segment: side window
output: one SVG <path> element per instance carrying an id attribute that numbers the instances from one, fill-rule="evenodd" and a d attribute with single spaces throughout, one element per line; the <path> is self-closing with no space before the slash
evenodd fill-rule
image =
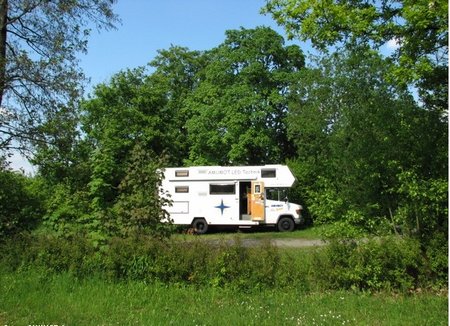
<path id="1" fill-rule="evenodd" d="M 189 170 L 178 170 L 176 171 L 175 172 L 175 176 L 178 177 L 188 177 L 189 175 Z"/>
<path id="2" fill-rule="evenodd" d="M 236 193 L 235 188 L 235 184 L 210 184 L 210 194 L 213 195 L 231 195 Z"/>
<path id="3" fill-rule="evenodd" d="M 175 189 L 175 193 L 189 193 L 189 186 L 176 186 Z"/>
<path id="4" fill-rule="evenodd" d="M 264 178 L 276 178 L 276 169 L 261 169 L 261 177 Z"/>

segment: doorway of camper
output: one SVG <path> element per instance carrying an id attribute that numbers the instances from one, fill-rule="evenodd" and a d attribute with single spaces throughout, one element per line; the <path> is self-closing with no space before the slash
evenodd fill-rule
<path id="1" fill-rule="evenodd" d="M 247 181 L 249 182 L 244 181 L 239 183 L 239 195 L 240 201 L 239 199 L 240 211 L 240 219 L 243 220 L 251 220 L 251 212 L 250 208 L 251 208 L 250 202 L 251 198 L 251 182 Z"/>
<path id="2" fill-rule="evenodd" d="M 250 182 L 240 182 L 239 188 L 240 208 L 240 220 L 265 221 L 265 200 L 264 196 L 265 192 L 264 187 L 264 182 L 256 181 Z"/>

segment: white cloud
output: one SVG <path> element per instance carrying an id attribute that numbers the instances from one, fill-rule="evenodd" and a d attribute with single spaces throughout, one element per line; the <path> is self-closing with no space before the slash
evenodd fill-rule
<path id="1" fill-rule="evenodd" d="M 386 43 L 387 48 L 392 49 L 390 50 L 395 50 L 399 48 L 400 46 L 401 41 L 397 38 L 394 38 L 390 40 Z"/>
<path id="2" fill-rule="evenodd" d="M 36 173 L 36 170 L 24 156 L 17 152 L 12 153 L 14 154 L 7 160 L 10 162 L 10 167 L 14 170 L 19 171 L 23 171 L 28 175 L 32 175 Z"/>

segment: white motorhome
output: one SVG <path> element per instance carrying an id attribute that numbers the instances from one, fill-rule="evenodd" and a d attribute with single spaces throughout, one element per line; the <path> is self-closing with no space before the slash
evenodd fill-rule
<path id="1" fill-rule="evenodd" d="M 169 213 L 173 223 L 179 225 L 190 225 L 199 234 L 207 232 L 209 226 L 237 226 L 241 228 L 249 228 L 253 226 L 262 225 L 276 226 L 279 231 L 292 231 L 296 224 L 303 224 L 302 211 L 302 206 L 287 201 L 286 190 L 293 185 L 295 178 L 287 166 L 281 165 L 267 165 L 263 166 L 237 166 L 233 167 L 211 166 L 204 166 L 181 168 L 167 168 L 163 170 L 164 174 L 162 185 L 163 190 L 173 203 L 169 206 L 163 208 Z"/>

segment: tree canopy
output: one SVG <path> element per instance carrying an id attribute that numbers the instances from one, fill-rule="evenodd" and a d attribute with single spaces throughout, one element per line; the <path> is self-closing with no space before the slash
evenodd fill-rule
<path id="1" fill-rule="evenodd" d="M 310 40 L 316 48 L 323 50 L 329 47 L 345 46 L 347 49 L 364 46 L 377 49 L 388 43 L 395 43 L 397 48 L 390 57 L 397 64 L 392 67 L 390 75 L 400 85 L 414 84 L 418 89 L 422 99 L 429 108 L 436 109 L 445 112 L 448 105 L 447 93 L 448 83 L 448 1 L 443 0 L 431 1 L 402 1 L 388 0 L 380 1 L 364 0 L 360 1 L 298 0 L 268 0 L 263 11 L 272 15 L 276 22 L 284 27 L 289 37 L 297 37 L 302 40 Z"/>
<path id="2" fill-rule="evenodd" d="M 302 194 L 317 222 L 335 222 L 344 223 L 340 229 L 348 234 L 356 230 L 381 230 L 383 225 L 393 228 L 408 221 L 391 220 L 397 217 L 404 202 L 399 192 L 405 187 L 403 173 L 411 173 L 425 183 L 429 180 L 439 180 L 445 184 L 447 169 L 447 125 L 436 112 L 424 110 L 414 101 L 413 96 L 387 78 L 391 62 L 374 53 L 370 56 L 365 52 L 343 52 L 320 60 L 315 68 L 304 71 L 300 79 L 298 96 L 290 105 L 290 113 L 288 117 L 288 132 L 297 149 L 297 157 L 291 163 L 295 170 L 302 190 Z M 421 226 L 417 231 L 422 231 L 431 221 L 442 218 L 446 212 L 442 211 L 438 215 L 419 216 Z M 440 187 L 434 195 L 440 198 L 444 191 Z M 418 228 L 415 221 L 408 228 Z M 443 230 L 445 223 L 441 223 L 439 229 Z"/>
<path id="3" fill-rule="evenodd" d="M 87 49 L 87 40 L 92 28 L 112 28 L 118 17 L 112 11 L 113 0 L 47 0 L 0 0 L 0 150 L 16 147 L 23 148 L 26 143 L 38 141 L 42 142 L 49 141 L 38 127 L 44 122 L 53 118 L 62 107 L 69 103 L 69 108 L 73 107 L 73 101 L 78 101 L 82 94 L 83 73 L 78 67 L 78 53 L 85 53 Z"/>
<path id="4" fill-rule="evenodd" d="M 291 88 L 300 70 L 304 69 L 304 57 L 300 48 L 295 45 L 285 46 L 283 38 L 270 28 L 261 27 L 250 30 L 243 29 L 227 31 L 224 43 L 206 54 L 208 63 L 201 72 L 202 79 L 199 85 L 186 100 L 186 110 L 190 111 L 190 117 L 186 124 L 190 146 L 188 162 L 192 164 L 228 165 L 273 163 L 281 161 L 293 154 L 291 143 L 287 139 L 285 120 L 288 113 L 287 102 Z"/>

